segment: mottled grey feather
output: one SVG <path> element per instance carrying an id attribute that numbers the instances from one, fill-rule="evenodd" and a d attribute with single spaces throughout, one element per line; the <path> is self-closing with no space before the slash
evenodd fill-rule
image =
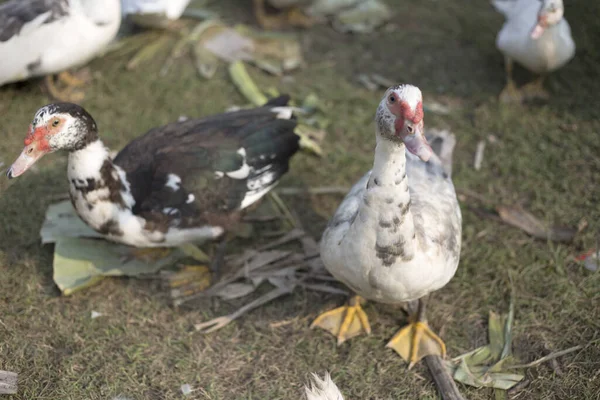
<path id="1" fill-rule="evenodd" d="M 49 14 L 42 23 L 49 23 L 69 14 L 68 4 L 68 0 L 12 0 L 0 5 L 0 42 L 4 42 L 16 35 L 20 33 L 24 25 L 44 14 Z"/>

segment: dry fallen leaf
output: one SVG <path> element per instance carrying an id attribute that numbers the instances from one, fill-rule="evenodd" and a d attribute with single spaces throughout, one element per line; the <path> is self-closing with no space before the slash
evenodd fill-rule
<path id="1" fill-rule="evenodd" d="M 255 291 L 258 285 L 255 286 L 254 284 L 239 282 L 234 282 L 227 285 L 220 290 L 216 295 L 224 300 L 230 300 L 245 296 Z"/>
<path id="2" fill-rule="evenodd" d="M 534 216 L 526 211 L 522 207 L 516 206 L 498 206 L 497 211 L 503 221 L 508 224 L 521 229 L 535 238 L 560 242 L 571 242 L 577 233 L 577 228 L 565 227 L 548 227 Z"/>
<path id="3" fill-rule="evenodd" d="M 0 370 L 0 394 L 17 394 L 17 384 L 18 374 L 13 372 L 5 371 Z"/>
<path id="4" fill-rule="evenodd" d="M 478 171 L 479 170 L 481 169 L 481 165 L 482 165 L 485 147 L 485 141 L 479 141 L 477 145 L 474 162 L 474 169 Z"/>

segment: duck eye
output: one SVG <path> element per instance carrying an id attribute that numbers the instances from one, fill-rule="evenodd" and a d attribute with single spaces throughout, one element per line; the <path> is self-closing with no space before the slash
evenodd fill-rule
<path id="1" fill-rule="evenodd" d="M 410 133 L 414 132 L 413 131 L 413 127 L 411 126 L 407 126 L 407 131 Z"/>
<path id="2" fill-rule="evenodd" d="M 396 100 L 395 94 L 394 96 L 393 94 L 389 96 L 388 100 L 390 103 L 394 103 Z"/>
<path id="3" fill-rule="evenodd" d="M 53 128 L 54 127 L 57 127 L 59 125 L 60 121 L 59 119 L 55 119 L 52 123 Z"/>
<path id="4" fill-rule="evenodd" d="M 29 147 L 29 151 L 28 149 L 27 154 L 31 154 L 33 150 L 32 146 L 30 149 Z"/>

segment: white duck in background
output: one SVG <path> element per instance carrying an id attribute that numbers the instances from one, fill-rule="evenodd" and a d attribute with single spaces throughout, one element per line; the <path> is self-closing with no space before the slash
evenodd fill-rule
<path id="1" fill-rule="evenodd" d="M 505 64 L 507 79 L 507 85 L 501 94 L 501 101 L 520 101 L 524 98 L 548 98 L 548 94 L 543 88 L 543 80 L 545 75 L 565 65 L 575 55 L 575 44 L 572 37 L 570 27 L 564 16 L 563 0 L 492 0 L 494 7 L 506 17 L 506 21 L 497 36 L 496 43 L 497 47 L 505 56 Z M 532 72 L 540 75 L 538 79 L 523 88 L 523 94 L 519 93 L 512 78 L 513 61 L 517 62 Z"/>
<path id="2" fill-rule="evenodd" d="M 0 85 L 23 80 L 33 77 L 46 76 L 45 82 L 51 96 L 59 100 L 79 101 L 83 97 L 82 93 L 73 91 L 74 87 L 83 85 L 82 81 L 68 74 L 65 70 L 83 65 L 89 61 L 108 45 L 116 37 L 121 21 L 121 0 L 11 0 L 0 5 L 0 53 L 3 59 L 0 69 Z M 70 87 L 62 92 L 57 89 L 51 75 L 57 73 L 60 80 Z"/>
<path id="3" fill-rule="evenodd" d="M 442 150 L 439 156 L 434 154 L 423 132 L 422 92 L 415 86 L 405 84 L 389 88 L 378 107 L 376 115 L 376 149 L 373 169 L 355 184 L 330 221 L 322 237 L 320 246 L 323 263 L 329 272 L 358 295 L 353 297 L 348 305 L 322 314 L 311 324 L 327 330 L 337 336 L 338 344 L 363 332 L 370 333 L 368 319 L 361 307 L 361 297 L 388 304 L 409 303 L 410 324 L 397 333 L 388 344 L 412 365 L 428 354 L 445 355 L 445 346 L 442 340 L 428 328 L 425 318 L 425 302 L 428 294 L 445 286 L 454 275 L 458 265 L 461 245 L 461 213 L 451 178 L 451 168 L 445 167 L 442 160 L 450 159 L 454 140 L 453 135 L 441 136 Z"/>
<path id="4" fill-rule="evenodd" d="M 165 27 L 172 22 L 179 19 L 189 4 L 191 0 L 122 0 L 122 10 L 123 16 L 131 15 L 135 22 L 141 25 L 153 27 Z"/>

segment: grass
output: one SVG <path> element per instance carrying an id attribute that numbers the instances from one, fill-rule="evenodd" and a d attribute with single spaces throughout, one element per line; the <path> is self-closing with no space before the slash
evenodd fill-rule
<path id="1" fill-rule="evenodd" d="M 495 99 L 505 83 L 502 58 L 493 44 L 502 19 L 487 2 L 396 1 L 392 7 L 395 13 L 391 29 L 367 36 L 341 35 L 324 26 L 300 33 L 308 66 L 284 81 L 250 70 L 260 87 L 274 86 L 299 98 L 315 91 L 325 103 L 333 122 L 324 146 L 327 156 L 320 160 L 304 154 L 296 156 L 282 186 L 350 185 L 371 166 L 374 146 L 373 114 L 381 93 L 368 92 L 354 80 L 357 74 L 373 71 L 396 81 L 412 82 L 422 88 L 426 100 L 449 103 L 454 111 L 448 116 L 426 114 L 427 127 L 448 127 L 458 136 L 453 175 L 457 190 L 475 192 L 486 200 L 486 206 L 518 203 L 545 220 L 564 225 L 575 225 L 584 217 L 590 225 L 569 245 L 533 240 L 520 231 L 479 216 L 480 203 L 469 195 L 462 199 L 464 226 L 461 263 L 453 281 L 433 296 L 429 310 L 430 321 L 446 342 L 452 357 L 486 343 L 488 310 L 507 311 L 510 272 L 515 286 L 514 356 L 521 364 L 598 337 L 600 329 L 600 276 L 570 262 L 569 257 L 595 246 L 599 225 L 600 145 L 597 138 L 600 125 L 597 96 L 600 91 L 599 5 L 583 0 L 569 1 L 566 12 L 578 47 L 575 59 L 548 79 L 553 96 L 546 104 L 501 107 Z M 153 281 L 113 279 L 70 297 L 61 297 L 52 280 L 52 246 L 40 246 L 38 234 L 46 207 L 65 191 L 65 154 L 56 154 L 39 161 L 37 169 L 14 181 L 0 180 L 0 369 L 19 372 L 20 389 L 13 399 L 110 399 L 119 394 L 132 399 L 181 399 L 179 388 L 184 382 L 203 389 L 193 393 L 193 399 L 298 399 L 310 372 L 329 371 L 348 399 L 437 398 L 424 364 L 407 373 L 404 362 L 383 345 L 406 320 L 398 308 L 371 303 L 366 306 L 374 330 L 373 336 L 356 338 L 337 348 L 332 336 L 307 328 L 319 312 L 343 303 L 343 297 L 299 291 L 255 311 L 212 335 L 195 334 L 192 324 L 233 311 L 242 302 L 200 303 L 193 308 L 173 309 L 166 291 Z M 149 128 L 177 119 L 179 115 L 202 116 L 245 102 L 229 81 L 224 66 L 210 82 L 198 79 L 188 58 L 180 60 L 166 78 L 158 78 L 162 57 L 131 72 L 123 70 L 127 59 L 110 56 L 90 63 L 94 76 L 83 105 L 92 113 L 107 144 L 116 150 Z M 511 398 L 600 399 L 600 343 L 596 344 L 525 372 L 529 385 Z M 7 166 L 19 154 L 29 121 L 38 107 L 49 102 L 35 81 L 0 88 L 1 135 L 0 158 Z M 341 200 L 340 196 L 314 196 L 288 202 L 316 238 Z M 229 0 L 210 4 L 230 22 L 253 23 L 249 1 Z M 499 139 L 497 144 L 487 146 L 481 171 L 472 168 L 476 143 L 491 134 Z M 462 386 L 461 390 L 468 399 L 490 399 L 492 391 Z M 91 310 L 105 314 L 92 321 Z M 521 82 L 529 77 L 519 71 Z"/>

